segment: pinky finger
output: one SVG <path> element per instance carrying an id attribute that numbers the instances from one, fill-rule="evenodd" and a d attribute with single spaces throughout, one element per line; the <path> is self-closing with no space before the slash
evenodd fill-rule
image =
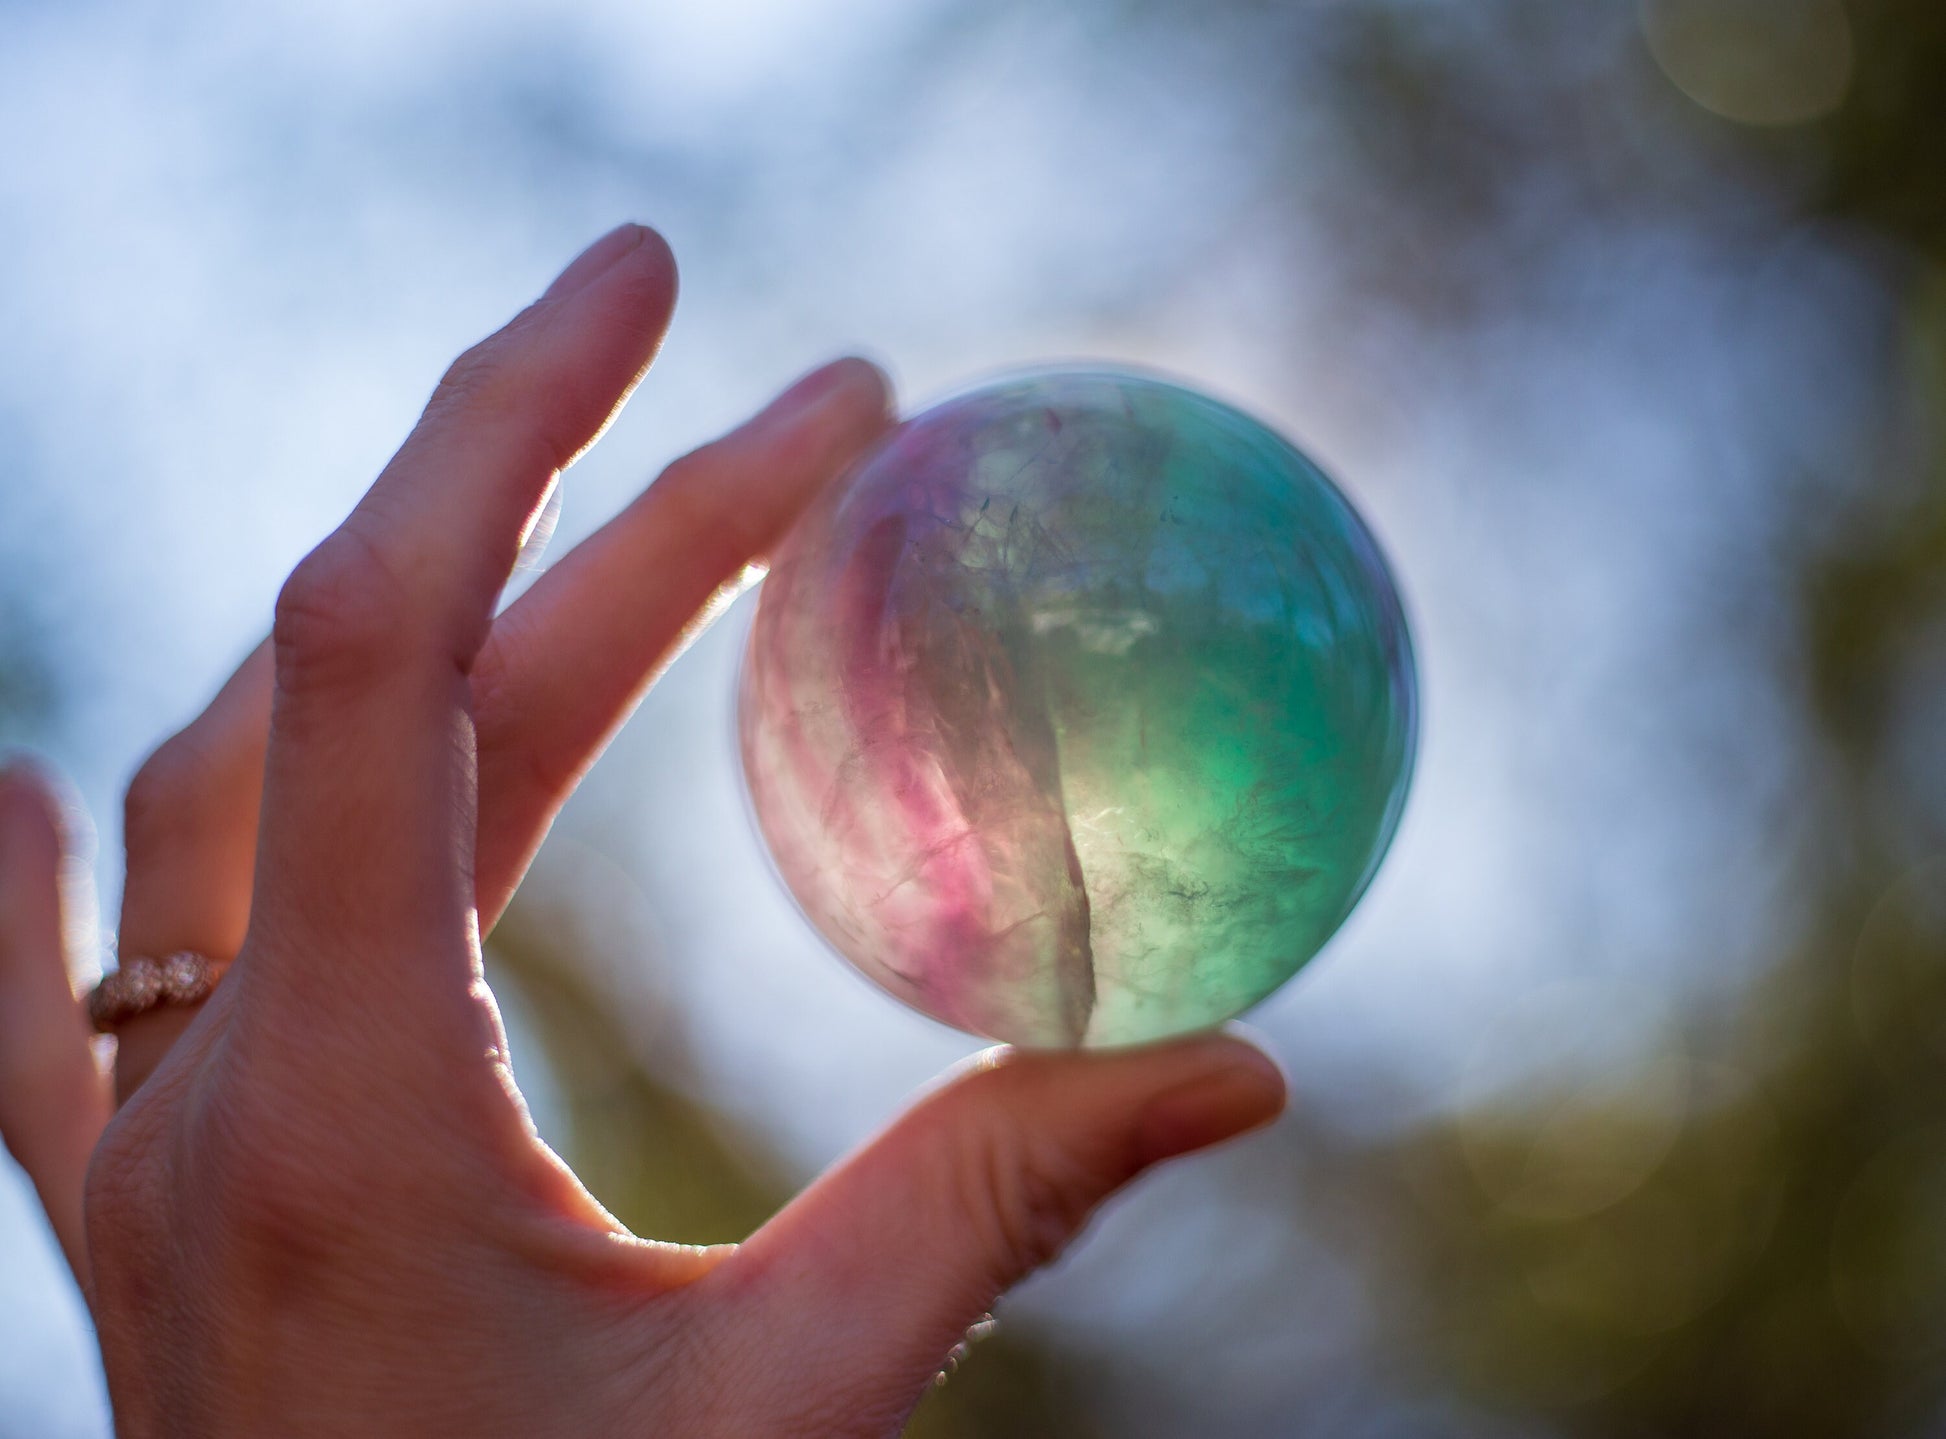
<path id="1" fill-rule="evenodd" d="M 84 1292 L 87 1287 L 86 1252 L 82 1226 L 82 1194 L 89 1158 L 111 1111 L 107 1078 L 95 1059 L 85 1015 L 73 992 L 65 954 L 62 880 L 68 845 L 62 803 L 49 782 L 29 766 L 14 764 L 0 770 L 0 1138 L 33 1182 L 56 1235 Z"/>

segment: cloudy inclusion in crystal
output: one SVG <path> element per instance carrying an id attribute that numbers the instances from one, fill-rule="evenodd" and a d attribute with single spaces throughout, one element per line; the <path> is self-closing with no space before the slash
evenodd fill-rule
<path id="1" fill-rule="evenodd" d="M 744 768 L 758 822 L 784 879 L 818 930 L 867 976 L 926 1014 L 975 1033 L 1033 1046 L 1119 1045 L 1199 1029 L 1240 1013 L 1296 973 L 1339 927 L 1372 876 L 1398 822 L 1416 745 L 1417 691 L 1411 649 L 1396 589 L 1373 538 L 1340 492 L 1302 454 L 1257 421 L 1194 391 L 1117 371 L 1053 371 L 1020 375 L 956 396 L 902 425 L 804 517 L 765 580 L 744 663 L 739 721 Z"/>

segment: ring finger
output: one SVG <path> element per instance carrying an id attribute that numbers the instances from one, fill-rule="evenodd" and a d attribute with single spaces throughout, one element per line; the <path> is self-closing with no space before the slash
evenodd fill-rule
<path id="1" fill-rule="evenodd" d="M 271 651 L 266 641 L 252 652 L 195 722 L 163 743 L 142 765 L 128 788 L 123 816 L 127 866 L 117 948 L 122 960 L 190 950 L 223 965 L 239 951 L 247 928 L 271 691 Z M 199 1003 L 156 1008 L 134 1016 L 117 1027 L 116 1102 L 123 1103 L 152 1071 L 201 1008 Z"/>

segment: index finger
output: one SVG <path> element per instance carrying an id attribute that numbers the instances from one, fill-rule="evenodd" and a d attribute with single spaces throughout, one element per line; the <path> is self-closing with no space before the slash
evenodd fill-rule
<path id="1" fill-rule="evenodd" d="M 524 533 L 559 471 L 598 435 L 650 363 L 666 327 L 675 292 L 674 260 L 655 232 L 629 225 L 597 242 L 541 299 L 453 364 L 406 442 L 344 524 L 297 567 L 279 598 L 273 635 L 276 673 L 250 943 L 243 958 L 248 985 L 300 990 L 308 1019 L 417 1011 L 428 984 L 450 996 L 463 995 L 473 973 L 471 854 L 476 803 L 468 676 Z"/>

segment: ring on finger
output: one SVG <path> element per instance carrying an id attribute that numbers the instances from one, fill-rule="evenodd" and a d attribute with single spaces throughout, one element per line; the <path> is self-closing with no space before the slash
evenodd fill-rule
<path id="1" fill-rule="evenodd" d="M 227 965 L 195 951 L 181 950 L 160 958 L 138 955 L 122 958 L 118 968 L 105 976 L 90 993 L 87 1000 L 88 1018 L 97 1032 L 112 1033 L 132 1019 L 159 1008 L 199 1004 L 213 991 Z"/>

